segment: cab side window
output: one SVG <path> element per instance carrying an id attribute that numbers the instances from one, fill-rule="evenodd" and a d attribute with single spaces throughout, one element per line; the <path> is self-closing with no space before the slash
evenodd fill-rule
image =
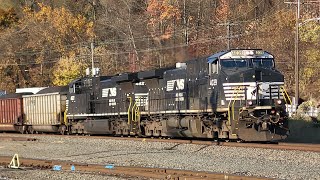
<path id="1" fill-rule="evenodd" d="M 210 69 L 210 73 L 213 74 L 217 74 L 218 72 L 218 65 L 216 60 L 215 62 L 214 62 L 211 64 L 209 64 Z"/>

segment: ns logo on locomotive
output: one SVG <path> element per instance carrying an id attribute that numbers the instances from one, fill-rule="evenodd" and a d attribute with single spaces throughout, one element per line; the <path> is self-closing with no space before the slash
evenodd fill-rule
<path id="1" fill-rule="evenodd" d="M 77 79 L 70 83 L 67 92 L 59 92 L 60 96 L 65 96 L 65 104 L 59 113 L 60 117 L 55 123 L 50 124 L 32 123 L 34 118 L 26 113 L 26 123 L 22 129 L 27 131 L 31 129 L 39 131 L 46 131 L 57 132 L 73 134 L 96 134 L 133 135 L 147 137 L 178 137 L 231 139 L 249 141 L 277 141 L 286 138 L 289 132 L 288 127 L 288 119 L 285 106 L 288 97 L 284 87 L 284 76 L 276 69 L 273 55 L 263 50 L 246 49 L 244 50 L 233 50 L 223 51 L 207 57 L 190 60 L 184 63 L 177 63 L 175 67 L 154 69 L 154 70 L 132 73 L 125 73 L 114 76 L 96 76 Z M 32 105 L 28 103 L 24 105 L 30 111 Z M 21 98 L 31 98 L 30 95 Z M 37 112 L 37 108 L 32 108 Z M 56 127 L 50 128 L 44 126 Z"/>

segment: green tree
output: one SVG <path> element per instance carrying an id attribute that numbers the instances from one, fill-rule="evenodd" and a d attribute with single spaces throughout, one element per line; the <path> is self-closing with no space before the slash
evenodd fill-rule
<path id="1" fill-rule="evenodd" d="M 87 67 L 85 63 L 80 61 L 76 60 L 74 56 L 70 56 L 72 57 L 63 57 L 59 59 L 58 63 L 54 66 L 53 71 L 53 77 L 54 75 L 53 81 L 53 85 L 60 86 L 64 86 L 71 82 L 71 81 L 84 75 L 85 71 L 86 66 Z"/>

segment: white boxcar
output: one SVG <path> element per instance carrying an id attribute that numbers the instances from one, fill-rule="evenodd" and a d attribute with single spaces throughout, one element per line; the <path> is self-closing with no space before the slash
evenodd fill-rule
<path id="1" fill-rule="evenodd" d="M 39 94 L 31 95 L 27 95 L 23 96 L 23 107 L 25 115 L 25 122 L 29 127 L 29 132 L 33 133 L 34 131 L 43 132 L 58 132 L 61 125 L 64 124 L 64 113 L 66 109 L 66 99 L 67 97 L 65 93 L 56 92 L 54 93 Z"/>

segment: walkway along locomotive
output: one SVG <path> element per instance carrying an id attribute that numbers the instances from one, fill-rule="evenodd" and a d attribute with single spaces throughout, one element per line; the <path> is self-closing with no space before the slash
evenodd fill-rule
<path id="1" fill-rule="evenodd" d="M 288 121 L 284 103 L 289 100 L 284 87 L 284 76 L 276 69 L 273 55 L 263 50 L 248 49 L 244 50 L 235 50 L 223 51 L 207 57 L 188 61 L 184 63 L 177 63 L 176 68 L 162 68 L 148 71 L 133 73 L 125 73 L 114 76 L 103 76 L 87 77 L 75 80 L 70 84 L 66 104 L 65 120 L 61 124 L 60 131 L 72 133 L 125 135 L 150 136 L 204 138 L 234 139 L 248 141 L 277 141 L 285 138 L 288 134 Z"/>

